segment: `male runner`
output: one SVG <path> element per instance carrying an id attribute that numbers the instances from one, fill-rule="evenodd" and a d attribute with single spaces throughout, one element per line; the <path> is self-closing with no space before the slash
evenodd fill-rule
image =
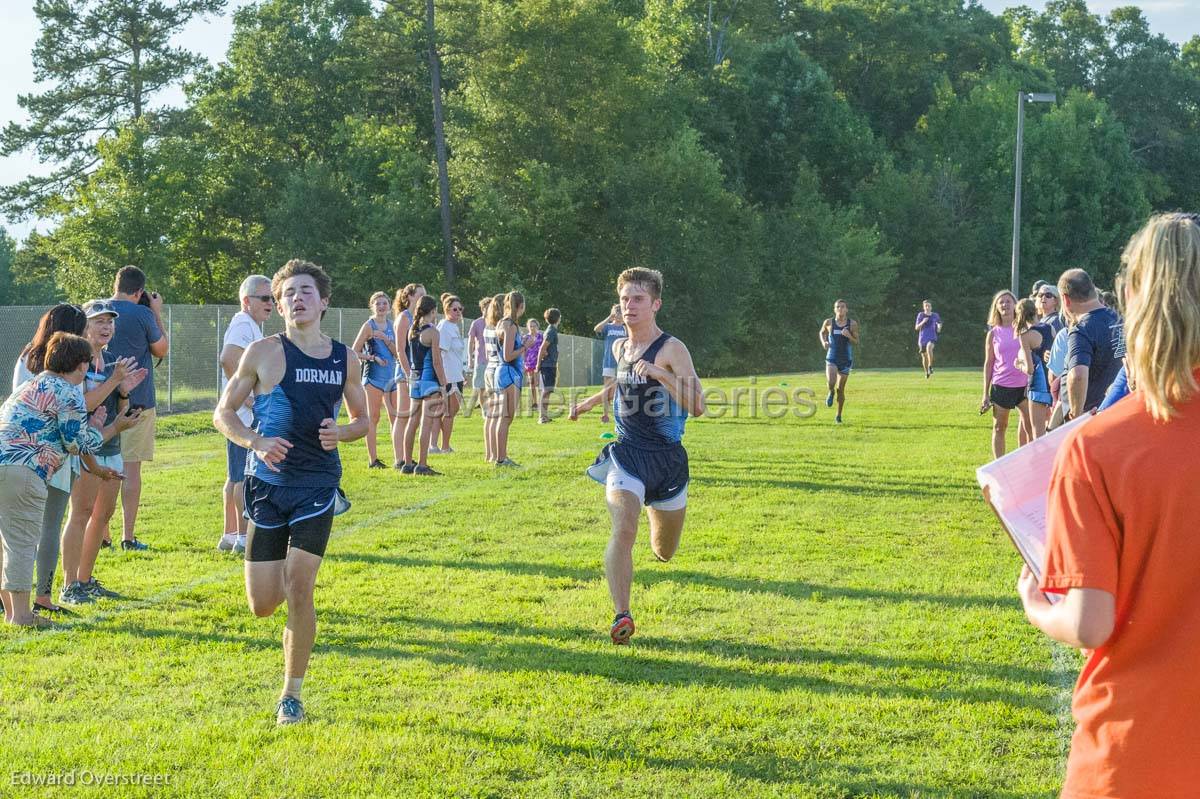
<path id="1" fill-rule="evenodd" d="M 930 378 L 933 370 L 934 354 L 934 349 L 942 328 L 942 323 L 939 314 L 933 312 L 931 300 L 923 300 L 922 311 L 918 313 L 915 323 L 915 329 L 918 334 L 918 348 L 926 378 Z"/>
<path id="2" fill-rule="evenodd" d="M 687 454 L 681 443 L 687 414 L 702 415 L 705 409 L 701 385 L 685 344 L 658 328 L 655 317 L 661 306 L 662 274 L 654 269 L 634 268 L 625 270 L 617 280 L 620 310 L 629 335 L 612 342 L 612 352 L 616 362 L 615 381 L 571 409 L 571 421 L 614 396 L 617 441 L 606 446 L 587 474 L 606 485 L 606 499 L 612 526 L 605 557 L 606 576 L 616 613 L 610 632 L 614 644 L 626 644 L 636 628 L 629 610 L 633 567 L 632 555 L 642 504 L 647 505 L 652 553 L 662 562 L 668 561 L 678 548 L 685 518 L 689 477 Z"/>
<path id="3" fill-rule="evenodd" d="M 331 280 L 321 267 L 294 258 L 271 279 L 271 290 L 285 325 L 285 332 L 249 344 L 214 413 L 214 424 L 228 439 L 250 451 L 244 488 L 246 513 L 249 518 L 245 571 L 246 588 L 250 609 L 259 617 L 270 616 L 286 600 L 288 617 L 283 637 L 285 672 L 283 692 L 276 709 L 278 725 L 297 723 L 305 717 L 299 695 L 315 637 L 316 622 L 313 595 L 316 577 L 330 535 L 333 516 L 350 507 L 339 487 L 341 472 L 338 443 L 363 438 L 369 425 L 359 359 L 351 348 L 324 335 L 318 326 L 330 300 Z M 253 390 L 255 430 L 249 429 L 237 414 Z M 336 424 L 343 398 L 348 408 L 349 423 Z"/>
<path id="4" fill-rule="evenodd" d="M 845 386 L 852 369 L 853 361 L 852 345 L 857 344 L 859 339 L 857 321 L 850 319 L 848 315 L 848 305 L 845 300 L 839 299 L 834 304 L 834 317 L 824 320 L 819 334 L 822 345 L 826 350 L 826 373 L 829 391 L 826 400 L 827 407 L 832 407 L 836 392 L 837 406 L 836 423 L 841 425 L 845 396 Z"/>

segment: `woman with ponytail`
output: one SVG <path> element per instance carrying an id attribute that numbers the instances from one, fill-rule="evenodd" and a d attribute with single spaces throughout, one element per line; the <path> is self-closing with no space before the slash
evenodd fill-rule
<path id="1" fill-rule="evenodd" d="M 424 295 L 417 301 L 413 314 L 414 319 L 407 336 L 405 350 L 410 367 L 408 384 L 411 403 L 411 412 L 404 432 L 401 473 L 436 477 L 441 474 L 428 467 L 427 460 L 431 442 L 440 431 L 440 422 L 443 411 L 446 379 L 439 344 L 439 333 L 433 322 L 437 306 L 436 300 L 432 296 Z M 415 456 L 417 429 L 420 428 L 419 456 Z"/>
<path id="2" fill-rule="evenodd" d="M 497 417 L 494 424 L 492 449 L 497 466 L 508 467 L 518 466 L 508 455 L 508 436 L 512 421 L 519 406 L 523 375 L 522 368 L 522 358 L 526 345 L 521 336 L 517 320 L 524 311 L 525 303 L 522 293 L 512 291 L 503 297 L 503 308 L 504 316 L 499 322 L 496 333 L 498 348 L 500 352 L 500 363 L 495 376 Z"/>
<path id="3" fill-rule="evenodd" d="M 394 340 L 397 346 L 396 362 L 397 398 L 397 413 L 392 426 L 392 440 L 395 460 L 394 466 L 398 469 L 405 464 L 402 443 L 411 413 L 411 401 L 408 383 L 408 377 L 411 370 L 405 343 L 414 323 L 414 313 L 418 302 L 427 292 L 422 284 L 409 283 L 397 292 L 393 301 L 394 329 Z"/>

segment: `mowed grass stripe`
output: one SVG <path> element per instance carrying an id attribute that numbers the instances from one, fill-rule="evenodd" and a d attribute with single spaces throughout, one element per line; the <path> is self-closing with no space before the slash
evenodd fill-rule
<path id="1" fill-rule="evenodd" d="M 1058 657 L 1023 620 L 1012 589 L 1019 562 L 974 488 L 973 469 L 988 456 L 988 422 L 976 416 L 977 373 L 939 371 L 931 382 L 914 372 L 858 372 L 851 378 L 845 425 L 837 429 L 823 405 L 812 419 L 743 416 L 689 421 L 686 440 L 693 467 L 688 523 L 680 553 L 669 565 L 653 561 L 643 533 L 635 553 L 635 645 L 616 649 L 606 639 L 611 613 L 601 565 L 608 524 L 600 487 L 581 474 L 603 442 L 598 412 L 580 423 L 516 421 L 511 453 L 526 469 L 501 475 L 481 462 L 480 416 L 458 421 L 454 455 L 431 459 L 448 477 L 429 481 L 366 469 L 361 443 L 342 450 L 353 510 L 340 518 L 318 584 L 319 641 L 305 687 L 310 724 L 275 730 L 271 713 L 280 682 L 283 615 L 260 621 L 246 611 L 238 566 L 215 550 L 224 462 L 217 435 L 202 433 L 161 440 L 158 461 L 148 470 L 142 535 L 156 547 L 145 557 L 103 552 L 96 572 L 135 599 L 85 610 L 74 630 L 53 635 L 0 634 L 0 726 L 14 746 L 4 759 L 20 772 L 170 773 L 167 790 L 124 785 L 106 789 L 112 796 L 703 796 L 1052 796 L 1057 788 L 1064 733 L 1061 698 L 1075 656 Z M 757 385 L 809 386 L 823 400 L 820 375 L 760 377 Z M 0 793 L 55 796 L 63 789 L 0 786 Z M 204 424 L 171 421 L 190 432 Z"/>

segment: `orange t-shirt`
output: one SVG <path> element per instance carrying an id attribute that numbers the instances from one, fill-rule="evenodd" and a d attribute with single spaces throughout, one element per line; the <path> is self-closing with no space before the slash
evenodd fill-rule
<path id="1" fill-rule="evenodd" d="M 1155 423 L 1136 392 L 1069 434 L 1056 459 L 1048 502 L 1046 567 L 1041 586 L 1047 592 L 1064 593 L 1071 588 L 1097 588 L 1115 595 L 1115 628 L 1110 640 L 1090 654 L 1076 684 L 1073 701 L 1075 726 L 1062 796 L 1071 798 L 1168 799 L 1200 796 L 1200 398 L 1178 406 L 1180 414 L 1167 423 Z"/>

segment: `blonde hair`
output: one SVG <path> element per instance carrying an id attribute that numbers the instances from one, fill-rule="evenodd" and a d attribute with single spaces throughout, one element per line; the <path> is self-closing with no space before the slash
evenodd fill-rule
<path id="1" fill-rule="evenodd" d="M 995 294 L 991 303 L 988 319 L 988 324 L 991 328 L 1002 324 L 1002 318 L 998 306 L 999 301 L 1005 294 L 1013 299 L 1014 307 L 1014 311 L 1017 302 L 1016 297 L 1011 290 L 1005 289 Z"/>
<path id="2" fill-rule="evenodd" d="M 1125 289 L 1125 337 L 1127 348 L 1126 366 L 1131 383 L 1135 383 L 1149 413 L 1157 420 L 1166 422 L 1177 414 L 1176 405 L 1190 399 L 1200 390 L 1193 372 L 1200 364 L 1200 216 L 1192 214 L 1155 215 L 1131 238 L 1122 255 L 1121 281 Z"/>
<path id="3" fill-rule="evenodd" d="M 371 295 L 367 308 L 373 311 L 377 300 L 381 298 L 388 301 L 388 295 L 382 291 L 377 291 Z"/>
<path id="4" fill-rule="evenodd" d="M 504 317 L 515 324 L 519 326 L 516 318 L 525 305 L 524 297 L 520 292 L 512 291 L 505 295 L 503 300 L 504 312 Z"/>
<path id="5" fill-rule="evenodd" d="M 485 326 L 493 329 L 502 317 L 503 309 L 505 298 L 505 294 L 497 294 L 492 299 L 488 307 L 485 318 Z"/>

